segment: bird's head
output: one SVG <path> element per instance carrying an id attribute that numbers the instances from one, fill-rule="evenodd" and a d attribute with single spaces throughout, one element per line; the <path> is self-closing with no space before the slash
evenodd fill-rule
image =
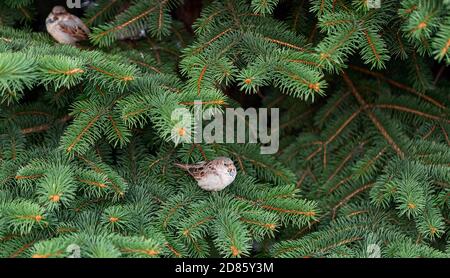
<path id="1" fill-rule="evenodd" d="M 59 16 L 66 14 L 67 12 L 65 8 L 61 6 L 55 6 L 52 10 L 52 11 L 49 15 L 46 20 L 46 24 L 51 24 L 58 20 Z"/>
<path id="2" fill-rule="evenodd" d="M 237 172 L 236 169 L 236 168 L 233 162 L 230 158 L 225 157 L 221 157 L 223 158 L 220 158 L 222 162 L 223 166 L 225 166 L 227 172 L 230 176 L 235 177 Z"/>
<path id="3" fill-rule="evenodd" d="M 66 9 L 62 6 L 55 6 L 54 8 L 53 6 L 52 13 L 52 14 L 56 16 L 65 14 L 67 13 Z"/>

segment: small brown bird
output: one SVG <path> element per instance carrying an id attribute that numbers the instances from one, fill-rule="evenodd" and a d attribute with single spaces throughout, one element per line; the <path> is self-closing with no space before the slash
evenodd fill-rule
<path id="1" fill-rule="evenodd" d="M 198 184 L 203 190 L 210 191 L 221 191 L 234 181 L 237 174 L 236 168 L 233 162 L 230 158 L 224 157 L 219 157 L 215 159 L 207 162 L 202 162 L 195 164 L 183 164 L 175 163 L 175 165 L 182 169 L 186 171 L 197 180 Z"/>
<path id="2" fill-rule="evenodd" d="M 75 45 L 77 41 L 82 41 L 88 39 L 88 35 L 90 34 L 90 30 L 88 28 L 78 17 L 67 12 L 65 8 L 61 6 L 55 6 L 52 11 L 48 16 L 46 20 L 46 27 L 48 32 L 54 39 L 60 43 L 67 44 Z"/>

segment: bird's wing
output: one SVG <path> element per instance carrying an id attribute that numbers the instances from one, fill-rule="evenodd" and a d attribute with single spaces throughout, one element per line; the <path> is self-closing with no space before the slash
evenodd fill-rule
<path id="1" fill-rule="evenodd" d="M 176 166 L 186 171 L 197 180 L 202 179 L 205 175 L 205 166 L 206 162 L 198 162 L 200 163 L 192 164 L 185 164 L 175 163 Z"/>
<path id="2" fill-rule="evenodd" d="M 83 40 L 87 39 L 90 32 L 89 30 L 83 22 L 77 17 L 70 15 L 69 16 L 60 22 L 60 27 L 62 31 L 72 36 L 78 40 Z"/>
<path id="3" fill-rule="evenodd" d="M 187 167 L 187 171 L 197 180 L 203 179 L 207 174 L 206 162 L 201 162 L 196 164 L 190 165 Z"/>
<path id="4" fill-rule="evenodd" d="M 205 178 L 205 177 L 209 175 L 213 175 L 219 177 L 220 179 L 220 175 L 218 171 L 217 172 L 217 167 L 216 162 L 215 164 L 213 160 L 209 162 L 203 162 L 193 165 L 189 167 L 188 171 L 196 180 L 200 180 Z"/>

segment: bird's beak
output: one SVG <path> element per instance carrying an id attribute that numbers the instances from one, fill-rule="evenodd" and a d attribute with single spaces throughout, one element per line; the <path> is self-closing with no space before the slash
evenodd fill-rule
<path id="1" fill-rule="evenodd" d="M 234 167 L 228 167 L 228 174 L 233 177 L 237 176 L 236 175 L 236 168 Z"/>

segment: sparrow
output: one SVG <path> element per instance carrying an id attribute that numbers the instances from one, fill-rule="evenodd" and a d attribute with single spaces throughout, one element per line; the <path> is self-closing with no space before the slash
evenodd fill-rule
<path id="1" fill-rule="evenodd" d="M 60 43 L 74 45 L 76 44 L 76 42 L 88 39 L 88 35 L 90 34 L 90 30 L 88 28 L 78 17 L 67 12 L 65 8 L 61 6 L 54 6 L 51 12 L 46 19 L 46 27 L 48 32 L 54 39 Z"/>
<path id="2" fill-rule="evenodd" d="M 188 172 L 197 181 L 200 188 L 207 191 L 221 191 L 233 182 L 237 174 L 236 168 L 233 162 L 230 158 L 224 157 L 219 157 L 215 159 L 207 162 L 203 161 L 195 164 L 183 164 L 175 163 L 176 166 Z"/>

